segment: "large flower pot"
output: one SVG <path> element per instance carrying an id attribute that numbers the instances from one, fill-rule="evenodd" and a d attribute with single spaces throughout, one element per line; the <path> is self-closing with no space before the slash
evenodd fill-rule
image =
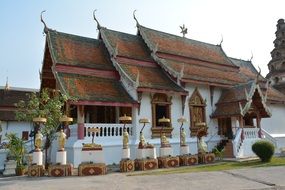
<path id="1" fill-rule="evenodd" d="M 19 167 L 15 169 L 16 176 L 23 176 L 25 173 L 25 167 Z"/>

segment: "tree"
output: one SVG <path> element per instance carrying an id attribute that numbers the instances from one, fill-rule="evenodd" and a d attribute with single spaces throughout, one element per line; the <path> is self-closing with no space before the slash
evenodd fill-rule
<path id="1" fill-rule="evenodd" d="M 43 117 L 47 119 L 47 121 L 44 126 L 44 127 L 40 129 L 42 133 L 46 140 L 45 139 L 44 147 L 46 160 L 46 164 L 48 163 L 47 154 L 52 142 L 55 138 L 57 130 L 60 125 L 60 121 L 59 120 L 61 116 L 62 118 L 64 106 L 68 100 L 72 100 L 72 98 L 62 94 L 58 91 L 54 90 L 43 89 L 40 93 L 32 93 L 29 97 L 29 101 L 25 102 L 21 100 L 16 104 L 17 108 L 16 114 L 16 118 L 21 121 L 27 121 L 32 122 L 34 117 Z M 35 135 L 38 129 L 39 128 L 35 127 Z"/>

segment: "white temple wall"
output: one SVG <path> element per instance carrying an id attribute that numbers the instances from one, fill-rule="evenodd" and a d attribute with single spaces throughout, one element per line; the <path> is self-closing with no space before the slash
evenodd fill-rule
<path id="1" fill-rule="evenodd" d="M 22 138 L 22 132 L 24 131 L 28 131 L 30 134 L 31 129 L 33 128 L 31 123 L 29 122 L 8 121 L 7 121 L 1 121 L 1 124 L 2 132 L 0 132 L 1 140 L 0 139 L 0 144 L 4 142 L 7 142 L 5 135 L 5 134 L 14 133 L 20 138 Z M 4 168 L 4 164 L 7 156 L 8 150 L 2 149 L 0 149 L 0 170 L 3 170 Z M 27 147 L 28 151 L 29 151 L 31 147 L 29 145 L 31 144 L 28 144 Z M 30 137 L 29 139 L 31 139 Z"/>
<path id="2" fill-rule="evenodd" d="M 2 142 L 6 142 L 8 140 L 5 140 L 5 134 L 14 133 L 20 138 L 22 138 L 22 132 L 24 131 L 28 131 L 30 134 L 31 129 L 33 128 L 32 123 L 28 122 L 8 121 L 1 121 L 2 133 L 1 131 L 0 135 L 2 135 L 2 139 L 0 143 Z"/>
<path id="3" fill-rule="evenodd" d="M 140 113 L 138 116 L 137 114 L 136 129 L 137 129 L 136 131 L 137 139 L 139 139 L 140 131 L 144 125 L 139 123 L 139 119 L 144 118 L 148 118 L 150 121 L 150 123 L 146 124 L 146 125 L 143 131 L 144 137 L 147 139 L 151 139 L 151 134 L 152 134 L 151 130 L 152 124 L 152 111 L 151 102 L 150 93 L 144 93 L 146 92 L 142 93 L 142 96 L 140 108 Z M 136 113 L 138 114 L 138 112 Z"/>
<path id="4" fill-rule="evenodd" d="M 283 134 L 285 137 L 285 105 L 277 104 L 270 104 L 269 107 L 271 111 L 272 115 L 270 118 L 262 118 L 261 121 L 261 126 L 264 130 L 273 135 L 276 134 Z"/>

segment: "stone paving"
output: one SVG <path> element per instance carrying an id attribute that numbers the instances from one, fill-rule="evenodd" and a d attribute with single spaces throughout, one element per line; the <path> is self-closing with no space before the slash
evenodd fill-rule
<path id="1" fill-rule="evenodd" d="M 269 167 L 233 170 L 212 172 L 202 172 L 178 174 L 160 175 L 136 176 L 128 176 L 124 173 L 114 173 L 102 176 L 78 177 L 65 177 L 61 178 L 43 177 L 39 178 L 19 177 L 14 177 L 0 178 L 0 190 L 34 190 L 38 189 L 59 190 L 73 190 L 108 189 L 113 189 L 117 190 L 124 189 L 146 190 L 165 189 L 165 190 L 172 189 L 180 190 L 181 189 L 218 190 L 225 189 L 229 190 L 244 189 L 252 190 L 257 189 L 263 190 L 272 189 L 285 189 L 285 166 L 281 167 Z"/>

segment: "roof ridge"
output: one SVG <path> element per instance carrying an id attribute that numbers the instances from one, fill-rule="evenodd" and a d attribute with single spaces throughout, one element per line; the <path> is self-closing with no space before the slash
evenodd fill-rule
<path id="1" fill-rule="evenodd" d="M 96 41 L 100 41 L 100 40 L 95 38 L 82 36 L 76 34 L 72 34 L 59 31 L 51 29 L 48 29 L 49 32 L 58 34 L 68 36 L 74 37 L 83 38 Z"/>
<path id="2" fill-rule="evenodd" d="M 138 36 L 136 34 L 132 34 L 128 33 L 115 30 L 106 28 L 102 28 L 99 30 L 108 30 L 112 32 L 115 32 L 123 34 L 130 35 L 136 37 Z"/>
<path id="3" fill-rule="evenodd" d="M 139 27 L 141 27 L 152 30 L 158 32 L 169 35 L 177 37 L 180 39 L 182 39 L 196 42 L 207 45 L 212 46 L 219 48 L 220 46 L 216 44 L 212 44 L 210 43 L 197 40 L 188 38 L 186 37 L 182 37 L 175 34 L 170 33 L 154 29 L 150 28 L 140 25 Z"/>

